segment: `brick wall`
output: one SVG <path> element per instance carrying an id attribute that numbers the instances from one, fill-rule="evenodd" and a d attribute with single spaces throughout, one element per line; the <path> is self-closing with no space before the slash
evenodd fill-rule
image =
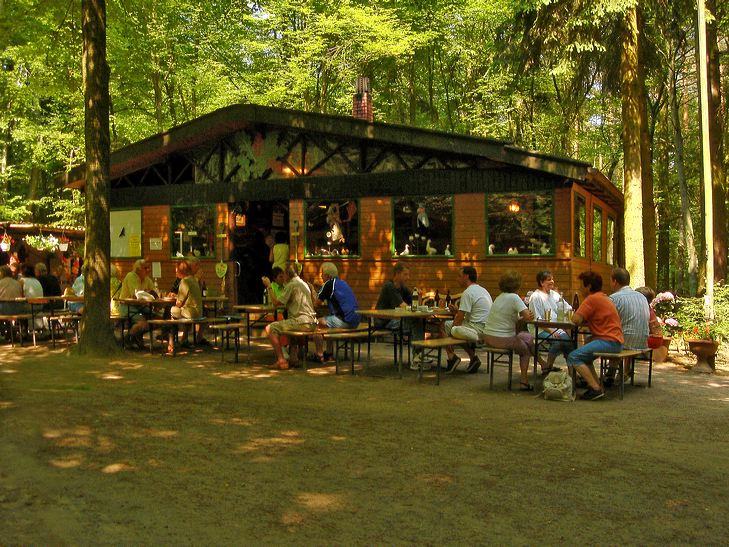
<path id="1" fill-rule="evenodd" d="M 523 282 L 519 293 L 523 295 L 536 287 L 535 274 L 544 269 L 552 271 L 558 286 L 570 300 L 579 287 L 577 274 L 590 268 L 602 274 L 607 287 L 612 266 L 605 263 L 592 261 L 592 211 L 595 204 L 617 219 L 616 213 L 600 200 L 575 184 L 574 188 L 555 189 L 555 256 L 514 257 L 486 255 L 485 194 L 463 194 L 454 196 L 453 258 L 392 258 L 391 247 L 392 202 L 390 198 L 368 197 L 359 199 L 360 258 L 332 260 L 339 268 L 341 277 L 353 287 L 362 307 L 374 307 L 381 286 L 392 274 L 392 268 L 398 260 L 408 261 L 411 272 L 410 286 L 416 286 L 423 292 L 438 289 L 443 295 L 448 288 L 453 293 L 461 293 L 459 282 L 461 267 L 474 265 L 479 273 L 479 282 L 495 296 L 499 294 L 498 281 L 504 271 L 514 269 L 522 274 Z M 172 285 L 176 260 L 171 259 L 169 220 L 169 207 L 165 206 L 143 207 L 143 254 L 149 261 L 159 261 L 162 266 L 162 277 L 159 283 L 163 290 Z M 318 272 L 324 259 L 304 259 L 304 204 L 303 200 L 291 200 L 289 204 L 290 233 L 296 220 L 299 224 L 298 257 L 304 266 L 303 277 L 317 284 L 321 283 Z M 572 258 L 573 204 L 575 191 L 580 192 L 587 198 L 587 257 Z M 204 278 L 209 286 L 220 286 L 214 271 L 215 259 L 201 261 Z M 229 262 L 226 293 L 235 304 L 234 286 L 235 264 Z M 217 204 L 218 225 L 229 222 L 226 204 Z M 162 238 L 162 250 L 149 251 L 149 238 Z M 135 260 L 114 260 L 126 275 Z M 292 237 L 291 260 L 296 255 Z M 229 245 L 225 245 L 225 259 L 229 253 Z M 603 224 L 604 236 L 606 220 Z"/>

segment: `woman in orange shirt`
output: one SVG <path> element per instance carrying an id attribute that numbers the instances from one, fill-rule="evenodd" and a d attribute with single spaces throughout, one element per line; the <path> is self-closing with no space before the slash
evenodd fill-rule
<path id="1" fill-rule="evenodd" d="M 586 298 L 573 315 L 572 322 L 576 325 L 587 324 L 591 332 L 591 338 L 589 342 L 571 352 L 567 358 L 567 362 L 570 367 L 575 367 L 580 376 L 586 381 L 589 387 L 581 398 L 587 400 L 595 400 L 603 397 L 604 393 L 593 365 L 594 354 L 598 352 L 606 352 L 615 353 L 620 352 L 624 341 L 620 318 L 614 304 L 602 291 L 602 278 L 599 273 L 588 271 L 580 274 L 579 278 L 583 283 L 582 293 Z"/>

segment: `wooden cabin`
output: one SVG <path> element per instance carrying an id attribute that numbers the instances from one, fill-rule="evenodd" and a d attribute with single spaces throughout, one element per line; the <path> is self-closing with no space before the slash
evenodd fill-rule
<path id="1" fill-rule="evenodd" d="M 325 115 L 251 105 L 233 105 L 123 148 L 111 154 L 111 232 L 113 260 L 125 274 L 142 255 L 157 265 L 153 268 L 161 289 L 172 285 L 176 260 L 191 253 L 201 258 L 207 286 L 223 290 L 236 303 L 260 302 L 263 288 L 259 277 L 270 269 L 268 245 L 279 231 L 291 242 L 290 258 L 304 264 L 304 277 L 317 283 L 320 263 L 331 260 L 339 267 L 341 277 L 353 286 L 362 307 L 373 307 L 380 288 L 399 259 L 411 265 L 411 284 L 423 291 L 458 292 L 459 271 L 465 265 L 475 265 L 481 283 L 495 296 L 498 292 L 498 278 L 506 268 L 523 273 L 522 295 L 535 287 L 535 273 L 546 268 L 553 272 L 559 289 L 571 296 L 577 288 L 577 274 L 591 268 L 607 279 L 612 266 L 621 263 L 623 195 L 603 174 L 584 162 L 523 150 L 503 141 L 381 123 L 349 117 Z M 228 266 L 224 288 L 216 277 L 214 265 L 223 260 Z M 84 186 L 79 177 L 70 186 Z"/>

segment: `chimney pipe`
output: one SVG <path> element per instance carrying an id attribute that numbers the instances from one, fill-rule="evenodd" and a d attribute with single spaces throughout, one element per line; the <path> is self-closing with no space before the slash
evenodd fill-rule
<path id="1" fill-rule="evenodd" d="M 367 121 L 371 123 L 373 122 L 373 113 L 372 100 L 369 79 L 370 78 L 359 76 L 356 81 L 356 91 L 353 97 L 353 103 L 352 116 L 355 118 Z"/>

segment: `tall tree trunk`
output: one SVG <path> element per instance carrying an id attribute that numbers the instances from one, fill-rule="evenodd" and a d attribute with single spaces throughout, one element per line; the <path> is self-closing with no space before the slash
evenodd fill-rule
<path id="1" fill-rule="evenodd" d="M 727 280 L 727 256 L 728 248 L 726 190 L 726 172 L 723 151 L 723 125 L 720 68 L 716 18 L 717 14 L 716 0 L 706 0 L 706 9 L 714 16 L 713 20 L 707 21 L 706 25 L 708 84 L 709 102 L 708 106 L 709 124 L 709 141 L 711 164 L 713 199 L 713 228 L 714 278 L 716 282 Z"/>
<path id="2" fill-rule="evenodd" d="M 686 179 L 685 175 L 684 148 L 682 125 L 678 95 L 677 82 L 678 75 L 675 68 L 675 59 L 669 65 L 669 87 L 675 154 L 675 163 L 680 193 L 681 207 L 681 220 L 682 241 L 688 264 L 688 295 L 696 295 L 698 277 L 698 259 L 694 239 L 694 232 Z"/>
<path id="3" fill-rule="evenodd" d="M 627 8 L 624 18 L 625 25 L 621 55 L 621 83 L 624 163 L 624 197 L 625 263 L 631 277 L 631 284 L 638 286 L 645 286 L 645 275 L 643 245 L 643 211 L 641 177 L 641 121 L 640 106 L 641 96 L 638 81 L 638 29 L 636 7 Z"/>
<path id="4" fill-rule="evenodd" d="M 675 287 L 671 287 L 669 278 L 670 272 L 671 257 L 670 234 L 670 207 L 669 174 L 669 159 L 667 147 L 661 145 L 659 154 L 657 178 L 660 198 L 657 203 L 657 219 L 658 223 L 657 242 L 657 264 L 655 288 L 660 291 L 668 289 L 675 291 Z M 665 138 L 660 140 L 665 142 Z"/>
<path id="5" fill-rule="evenodd" d="M 109 69 L 106 59 L 106 23 L 105 0 L 82 0 L 83 57 L 82 66 L 85 104 L 86 200 L 86 230 L 84 275 L 85 281 L 85 317 L 82 323 L 78 352 L 96 355 L 107 355 L 118 350 L 110 319 L 110 233 L 109 210 L 110 188 L 109 179 L 110 157 L 109 112 Z"/>
<path id="6" fill-rule="evenodd" d="M 639 104 L 640 108 L 640 142 L 641 164 L 642 194 L 643 213 L 642 217 L 643 229 L 643 245 L 645 276 L 645 284 L 651 287 L 656 287 L 657 279 L 657 254 L 656 217 L 654 197 L 654 186 L 652 164 L 652 135 L 649 131 L 647 97 L 644 79 L 644 71 L 639 58 L 638 73 L 638 84 L 641 96 Z"/>
<path id="7" fill-rule="evenodd" d="M 408 118 L 410 126 L 415 126 L 416 122 L 417 106 L 416 83 L 415 54 L 414 54 L 409 64 L 408 79 L 408 92 L 409 114 Z"/>

